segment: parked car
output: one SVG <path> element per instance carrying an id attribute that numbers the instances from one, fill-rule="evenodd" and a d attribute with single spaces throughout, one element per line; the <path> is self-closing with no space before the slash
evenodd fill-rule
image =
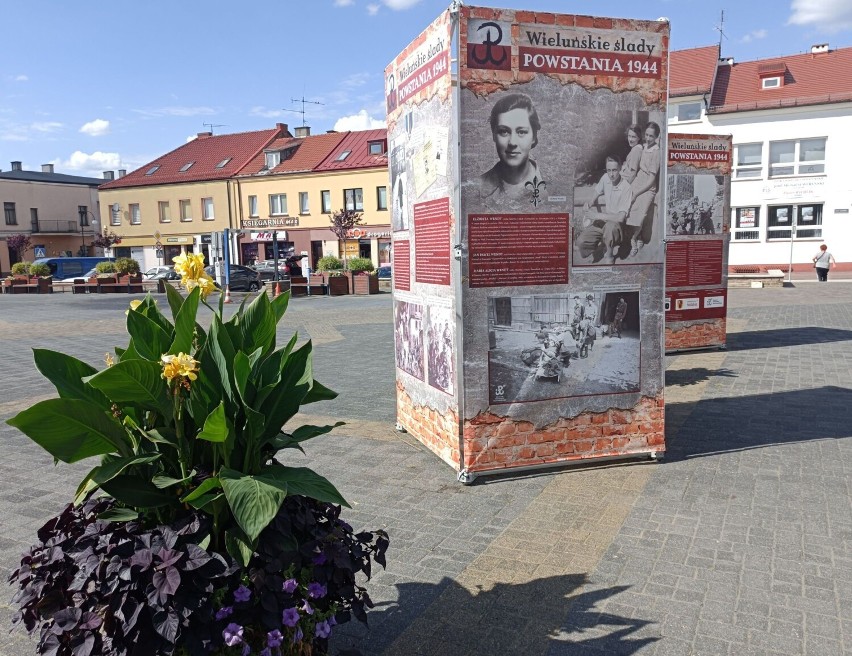
<path id="1" fill-rule="evenodd" d="M 143 273 L 143 277 L 147 279 L 153 279 L 157 278 L 159 274 L 172 270 L 173 270 L 173 266 L 157 266 L 147 270 Z"/>
<path id="2" fill-rule="evenodd" d="M 87 280 L 92 277 L 97 276 L 98 272 L 96 268 L 92 268 L 87 272 L 81 275 L 77 275 L 65 278 L 60 282 L 72 282 L 77 279 L 83 279 Z"/>
<path id="3" fill-rule="evenodd" d="M 275 264 L 274 260 L 265 260 L 257 262 L 249 268 L 251 268 L 259 273 L 262 280 L 274 280 L 275 276 Z M 278 269 L 279 279 L 285 279 L 290 275 L 290 271 L 284 259 L 278 259 Z"/>
<path id="4" fill-rule="evenodd" d="M 56 258 L 42 258 L 34 260 L 34 264 L 45 264 L 50 268 L 51 274 L 55 280 L 64 280 L 82 277 L 84 272 L 88 271 L 100 262 L 107 261 L 115 261 L 115 258 L 109 257 L 58 257 Z"/>
<path id="5" fill-rule="evenodd" d="M 161 279 L 168 280 L 180 280 L 181 276 L 175 271 L 173 267 L 169 267 L 162 271 L 161 271 L 155 275 L 151 276 L 150 280 L 151 279 L 157 280 Z"/>
<path id="6" fill-rule="evenodd" d="M 377 268 L 377 277 L 380 279 L 388 279 L 392 278 L 392 265 L 384 265 Z"/>
<path id="7" fill-rule="evenodd" d="M 261 288 L 263 284 L 259 273 L 251 268 L 240 265 L 231 264 L 229 271 L 229 287 L 231 291 L 239 291 L 244 290 L 251 291 L 255 291 Z M 206 273 L 215 279 L 215 267 L 211 265 L 205 268 Z"/>

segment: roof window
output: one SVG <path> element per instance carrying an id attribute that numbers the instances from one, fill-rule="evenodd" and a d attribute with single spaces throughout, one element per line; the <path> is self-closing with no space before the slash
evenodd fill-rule
<path id="1" fill-rule="evenodd" d="M 185 172 L 187 171 L 194 165 L 195 161 L 190 161 L 184 165 L 178 170 L 181 172 Z"/>
<path id="2" fill-rule="evenodd" d="M 145 174 L 145 176 L 150 176 L 154 174 L 160 167 L 160 165 L 153 165 Z"/>
<path id="3" fill-rule="evenodd" d="M 369 145 L 369 155 L 383 155 L 386 151 L 385 142 L 382 140 L 378 141 L 370 141 L 368 145 Z"/>
<path id="4" fill-rule="evenodd" d="M 217 169 L 221 169 L 225 167 L 231 160 L 232 158 L 228 157 L 219 162 L 216 166 Z"/>
<path id="5" fill-rule="evenodd" d="M 351 152 L 350 150 L 346 150 L 341 153 L 336 159 L 336 161 L 340 161 L 341 162 L 345 160 L 350 154 Z"/>

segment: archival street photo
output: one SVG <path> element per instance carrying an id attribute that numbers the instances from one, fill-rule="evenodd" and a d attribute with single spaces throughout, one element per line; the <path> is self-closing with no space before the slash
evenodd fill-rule
<path id="1" fill-rule="evenodd" d="M 429 306 L 427 313 L 426 342 L 428 381 L 429 385 L 453 396 L 455 388 L 455 357 L 454 350 L 455 328 L 455 316 L 451 307 Z"/>
<path id="2" fill-rule="evenodd" d="M 685 235 L 721 235 L 725 200 L 725 176 L 709 174 L 669 174 L 667 182 L 668 206 L 668 216 L 666 222 L 666 236 Z"/>
<path id="3" fill-rule="evenodd" d="M 497 404 L 529 402 L 569 397 L 637 392 L 640 388 L 640 341 L 639 292 L 588 290 L 555 295 L 500 296 L 489 298 L 489 375 L 490 403 Z"/>
<path id="4" fill-rule="evenodd" d="M 398 368 L 420 380 L 424 380 L 423 316 L 423 305 L 398 300 L 395 305 L 394 323 L 396 360 Z"/>

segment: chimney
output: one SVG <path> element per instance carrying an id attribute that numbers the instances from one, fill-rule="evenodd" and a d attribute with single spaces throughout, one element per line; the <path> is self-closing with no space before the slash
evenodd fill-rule
<path id="1" fill-rule="evenodd" d="M 295 134 L 296 138 L 304 138 L 310 136 L 310 126 L 303 126 L 295 128 Z"/>
<path id="2" fill-rule="evenodd" d="M 118 178 L 123 178 L 126 174 L 126 169 L 118 169 Z"/>
<path id="3" fill-rule="evenodd" d="M 288 125 L 283 123 L 276 123 L 276 127 L 279 132 L 279 136 L 291 136 L 289 132 Z"/>
<path id="4" fill-rule="evenodd" d="M 41 164 L 41 169 L 43 173 L 48 173 L 53 174 L 54 172 L 54 165 L 52 164 Z"/>
<path id="5" fill-rule="evenodd" d="M 111 170 L 107 171 L 103 171 L 103 178 L 106 180 L 114 180 L 115 178 L 114 172 Z"/>
<path id="6" fill-rule="evenodd" d="M 11 171 L 22 171 L 22 162 L 20 161 L 12 161 L 11 164 Z"/>
<path id="7" fill-rule="evenodd" d="M 734 58 L 732 57 L 728 57 L 726 58 L 724 57 L 719 59 L 719 65 L 724 65 L 733 66 L 734 64 Z"/>
<path id="8" fill-rule="evenodd" d="M 197 133 L 197 139 L 203 139 L 208 138 L 213 136 L 213 133 L 210 131 L 206 132 L 201 132 Z"/>
<path id="9" fill-rule="evenodd" d="M 816 44 L 811 47 L 811 54 L 823 54 L 829 52 L 829 43 L 823 43 L 821 44 Z"/>

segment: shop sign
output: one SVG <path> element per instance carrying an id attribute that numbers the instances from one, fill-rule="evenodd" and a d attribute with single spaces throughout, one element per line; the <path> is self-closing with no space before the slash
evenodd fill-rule
<path id="1" fill-rule="evenodd" d="M 347 238 L 356 239 L 367 239 L 390 238 L 392 234 L 390 231 L 376 232 L 361 228 L 354 228 L 348 232 Z"/>
<path id="2" fill-rule="evenodd" d="M 187 237 L 167 237 L 166 240 L 167 243 L 187 243 L 189 242 L 189 238 Z"/>
<path id="3" fill-rule="evenodd" d="M 250 232 L 250 239 L 254 241 L 273 241 L 274 239 L 275 232 L 269 231 L 271 232 Z M 277 231 L 278 239 L 280 241 L 287 241 L 287 231 Z"/>
<path id="4" fill-rule="evenodd" d="M 275 218 L 257 219 L 245 219 L 241 221 L 241 228 L 262 228 L 289 227 L 299 226 L 299 217 L 273 217 Z"/>
<path id="5" fill-rule="evenodd" d="M 766 200 L 814 200 L 822 197 L 824 193 L 826 180 L 825 176 L 812 178 L 777 180 L 772 180 L 765 183 L 762 189 L 763 195 Z"/>

